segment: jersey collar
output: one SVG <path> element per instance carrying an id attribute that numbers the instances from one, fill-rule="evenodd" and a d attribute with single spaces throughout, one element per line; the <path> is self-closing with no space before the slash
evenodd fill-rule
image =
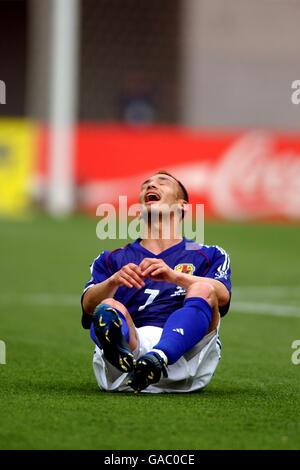
<path id="1" fill-rule="evenodd" d="M 170 247 L 158 254 L 155 254 L 145 248 L 140 244 L 142 240 L 141 238 L 138 238 L 133 244 L 134 247 L 148 256 L 146 257 L 157 258 L 161 258 L 166 256 L 179 249 L 185 248 L 186 239 L 184 238 L 178 243 Z"/>

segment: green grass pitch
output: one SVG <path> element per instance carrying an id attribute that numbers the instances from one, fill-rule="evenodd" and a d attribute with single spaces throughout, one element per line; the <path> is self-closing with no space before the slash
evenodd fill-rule
<path id="1" fill-rule="evenodd" d="M 300 226 L 271 225 L 207 224 L 205 242 L 222 245 L 231 255 L 233 271 L 233 303 L 231 312 L 222 320 L 221 335 L 223 346 L 222 359 L 213 380 L 206 390 L 192 394 L 138 395 L 100 392 L 94 379 L 91 363 L 93 348 L 86 331 L 81 329 L 79 301 L 83 285 L 89 277 L 89 263 L 102 249 L 117 246 L 117 242 L 100 242 L 95 236 L 96 220 L 78 216 L 64 221 L 41 217 L 25 222 L 0 222 L 1 267 L 0 272 L 0 339 L 6 343 L 6 365 L 0 364 L 0 449 L 190 449 L 300 449 L 300 365 L 293 365 L 291 361 L 293 340 L 300 339 L 300 256 L 299 252 Z"/>

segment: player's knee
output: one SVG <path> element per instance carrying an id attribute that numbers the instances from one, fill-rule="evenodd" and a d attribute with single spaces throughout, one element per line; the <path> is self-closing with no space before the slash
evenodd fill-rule
<path id="1" fill-rule="evenodd" d="M 129 313 L 127 309 L 122 303 L 118 301 L 113 298 L 107 298 L 103 300 L 102 300 L 101 304 L 105 304 L 109 305 L 113 308 L 117 309 L 119 311 L 123 314 L 125 318 L 129 315 Z"/>
<path id="2" fill-rule="evenodd" d="M 186 298 L 191 297 L 200 297 L 207 301 L 211 306 L 215 303 L 217 299 L 216 294 L 214 287 L 210 284 L 205 282 L 199 281 L 190 286 L 187 292 Z"/>

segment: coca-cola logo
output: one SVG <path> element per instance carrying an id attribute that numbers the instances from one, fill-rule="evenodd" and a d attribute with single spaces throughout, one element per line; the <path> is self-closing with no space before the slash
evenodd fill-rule
<path id="1" fill-rule="evenodd" d="M 275 140 L 272 135 L 264 132 L 253 132 L 242 137 L 236 142 L 231 147 L 223 156 L 214 169 L 214 173 L 211 179 L 210 194 L 210 199 L 217 214 L 223 217 L 231 219 L 239 219 L 263 217 L 280 216 L 291 218 L 300 218 L 300 155 L 292 152 L 285 152 L 275 153 Z"/>

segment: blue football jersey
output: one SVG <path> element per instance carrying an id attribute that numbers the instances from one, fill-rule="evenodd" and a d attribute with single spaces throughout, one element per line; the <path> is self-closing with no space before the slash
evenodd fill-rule
<path id="1" fill-rule="evenodd" d="M 174 270 L 193 275 L 215 279 L 223 283 L 231 295 L 231 272 L 229 255 L 219 246 L 200 245 L 184 239 L 177 244 L 156 255 L 149 251 L 140 244 L 141 240 L 139 239 L 134 242 L 113 251 L 103 251 L 95 260 L 90 268 L 92 277 L 85 286 L 84 293 L 92 286 L 105 280 L 128 263 L 139 265 L 144 258 L 156 258 L 161 259 Z M 163 327 L 170 314 L 183 306 L 186 290 L 175 284 L 163 281 L 157 281 L 145 278 L 145 287 L 139 289 L 122 286 L 117 289 L 114 298 L 124 304 L 132 317 L 136 327 L 140 327 L 149 325 Z M 83 326 L 87 328 L 90 326 L 90 316 L 86 316 L 83 311 Z M 225 315 L 229 308 L 229 304 L 220 308 L 221 316 Z"/>

